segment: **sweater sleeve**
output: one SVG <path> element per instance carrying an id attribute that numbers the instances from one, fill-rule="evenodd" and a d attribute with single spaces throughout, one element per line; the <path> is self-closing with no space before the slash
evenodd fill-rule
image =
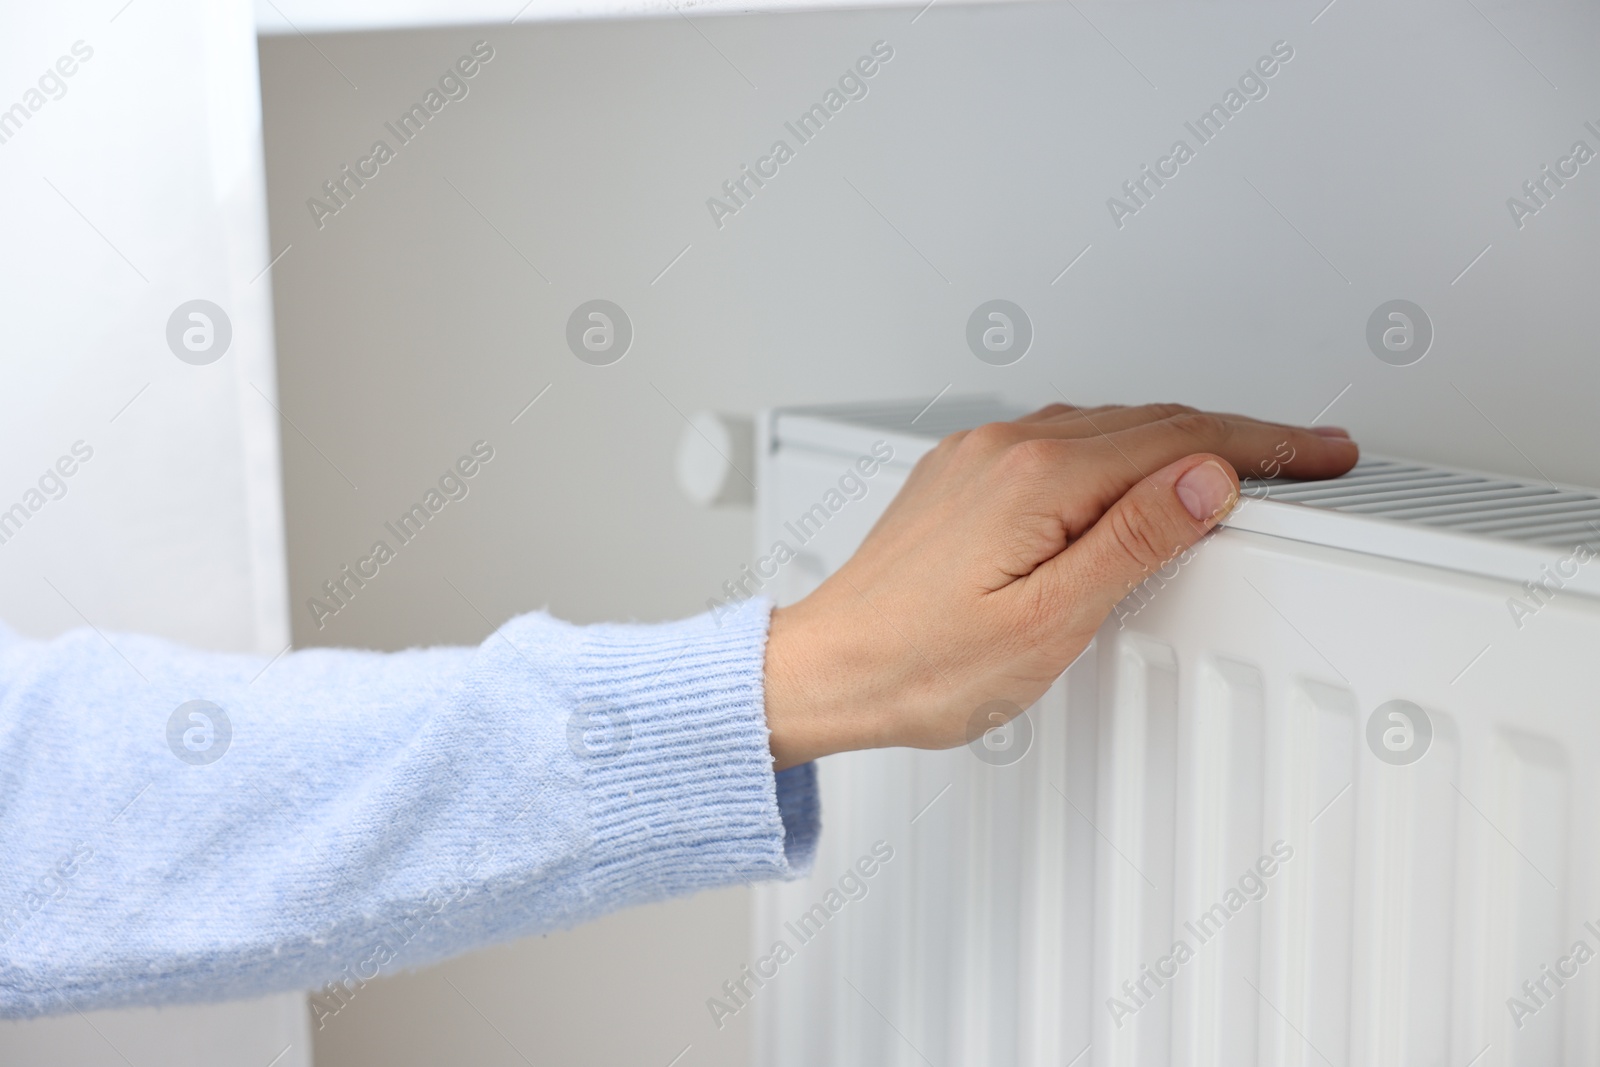
<path id="1" fill-rule="evenodd" d="M 513 618 L 477 648 L 432 648 L 393 653 L 316 649 L 265 658 L 189 650 L 160 640 L 82 630 L 40 643 L 0 631 L 0 1018 L 120 1006 L 219 1000 L 311 988 L 313 1013 L 335 1012 L 367 980 L 487 944 L 576 924 L 611 910 L 711 887 L 800 874 L 812 861 L 820 820 L 813 767 L 772 773 L 764 713 L 762 673 L 770 606 L 754 601 L 735 614 L 660 625 L 571 626 L 539 613 Z"/>

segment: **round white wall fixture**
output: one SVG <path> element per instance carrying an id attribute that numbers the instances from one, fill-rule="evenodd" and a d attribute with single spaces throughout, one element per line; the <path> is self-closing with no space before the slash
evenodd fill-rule
<path id="1" fill-rule="evenodd" d="M 691 415 L 678 444 L 676 460 L 677 479 L 681 489 L 689 499 L 703 506 L 748 505 L 753 504 L 754 438 L 753 420 L 747 417 L 703 411 Z"/>

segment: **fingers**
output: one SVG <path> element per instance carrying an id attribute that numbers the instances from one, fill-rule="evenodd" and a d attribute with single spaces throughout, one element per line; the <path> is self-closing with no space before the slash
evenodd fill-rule
<path id="1" fill-rule="evenodd" d="M 1028 580 L 1042 583 L 1037 594 L 1066 614 L 1067 633 L 1092 633 L 1133 588 L 1194 544 L 1238 503 L 1239 487 L 1233 471 L 1218 455 L 1196 454 L 1174 461 L 1134 484 L 1071 546 L 1035 571 Z"/>
<path id="2" fill-rule="evenodd" d="M 1057 418 L 1043 417 L 1028 425 L 998 424 L 982 428 L 989 446 L 998 449 L 1025 442 L 1046 471 L 1069 537 L 1079 536 L 1146 475 L 1196 453 L 1212 453 L 1246 476 L 1314 478 L 1332 477 L 1347 472 L 1359 458 L 1359 447 L 1337 428 L 1302 429 L 1237 416 L 1205 413 L 1177 405 L 1148 405 L 1140 407 L 1116 407 Z"/>
<path id="3" fill-rule="evenodd" d="M 1352 468 L 1359 457 L 1359 448 L 1349 438 L 1292 427 L 1196 412 L 1190 412 L 1102 436 L 1060 443 L 1062 476 L 1058 489 L 1062 516 L 1074 534 L 1088 527 L 1147 474 L 1201 451 L 1216 455 L 1245 476 L 1312 478 L 1336 477 Z"/>
<path id="4" fill-rule="evenodd" d="M 1091 435 L 1134 426 L 1194 410 L 1182 405 L 1168 403 L 1131 406 L 1123 405 L 1106 405 L 1083 407 L 1066 404 L 1053 403 L 1015 421 L 1014 425 L 1027 427 L 1029 435 L 1074 437 Z"/>
<path id="5" fill-rule="evenodd" d="M 1253 476 L 1276 476 L 1280 474 L 1298 478 L 1325 478 L 1340 475 L 1352 468 L 1359 457 L 1359 448 L 1347 437 L 1321 434 L 1310 430 L 1229 416 L 1190 412 L 1109 435 L 1105 447 L 1144 471 L 1153 471 L 1190 453 L 1211 452 L 1220 456 L 1238 470 Z"/>
<path id="6" fill-rule="evenodd" d="M 1319 437 L 1349 440 L 1349 431 L 1335 427 L 1301 428 L 1230 413 L 1206 413 L 1185 405 L 1169 402 L 1133 406 L 1109 405 L 1082 408 L 1061 404 L 1051 404 L 1013 423 L 1022 438 L 1084 439 L 1112 434 L 1158 423 L 1169 423 L 1179 430 L 1188 427 L 1196 442 L 1188 451 L 1222 445 L 1226 437 L 1214 433 L 1207 435 L 1201 427 L 1221 419 L 1220 429 L 1240 428 L 1248 432 L 1237 438 L 1246 445 L 1277 434 L 1272 449 L 1262 460 L 1277 459 L 1276 463 L 1264 470 L 1247 460 L 1248 450 L 1234 464 L 1249 474 L 1275 476 L 1279 473 L 1292 473 L 1301 477 L 1322 477 L 1327 475 L 1276 470 L 1283 465 L 1282 457 L 1309 433 Z M 1278 445 L 1286 439 L 1290 443 L 1281 449 Z"/>

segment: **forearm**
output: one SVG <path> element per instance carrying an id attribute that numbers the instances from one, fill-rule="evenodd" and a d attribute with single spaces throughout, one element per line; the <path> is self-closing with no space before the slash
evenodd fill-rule
<path id="1" fill-rule="evenodd" d="M 54 641 L 0 643 L 0 856 L 0 1016 L 127 1004 L 209 1000 L 363 979 L 488 943 L 574 923 L 614 908 L 706 887 L 785 875 L 809 860 L 816 826 L 809 767 L 781 779 L 787 811 L 775 795 L 763 709 L 764 606 L 755 605 L 715 626 L 706 618 L 662 626 L 573 627 L 536 614 L 513 619 L 478 648 L 417 650 L 395 654 L 321 650 L 292 653 L 266 669 L 259 658 L 202 653 L 147 639 L 80 631 Z M 169 745 L 167 724 L 175 708 L 197 698 L 224 708 L 233 732 L 221 759 L 187 762 Z"/>

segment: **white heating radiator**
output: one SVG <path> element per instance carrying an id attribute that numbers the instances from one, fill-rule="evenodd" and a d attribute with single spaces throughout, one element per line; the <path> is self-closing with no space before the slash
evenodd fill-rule
<path id="1" fill-rule="evenodd" d="M 1019 760 L 1026 728 L 992 739 L 987 761 L 970 750 L 861 752 L 822 761 L 824 837 L 812 878 L 759 890 L 754 947 L 763 984 L 745 983 L 763 1067 L 1007 1065 L 1416 1065 L 1545 1067 L 1600 1064 L 1600 923 L 1596 773 L 1600 761 L 1600 565 L 1572 546 L 1600 540 L 1600 497 L 1588 492 L 1372 457 L 1339 481 L 1262 486 L 1182 564 L 1143 586 L 1027 718 L 1033 737 Z M 766 588 L 781 603 L 800 598 L 850 555 L 918 457 L 946 432 L 1014 414 L 987 402 L 941 402 L 911 425 L 917 406 L 790 409 L 764 413 L 756 430 L 759 556 L 780 538 L 801 551 Z M 809 511 L 877 441 L 895 457 L 800 547 L 790 525 Z"/>

